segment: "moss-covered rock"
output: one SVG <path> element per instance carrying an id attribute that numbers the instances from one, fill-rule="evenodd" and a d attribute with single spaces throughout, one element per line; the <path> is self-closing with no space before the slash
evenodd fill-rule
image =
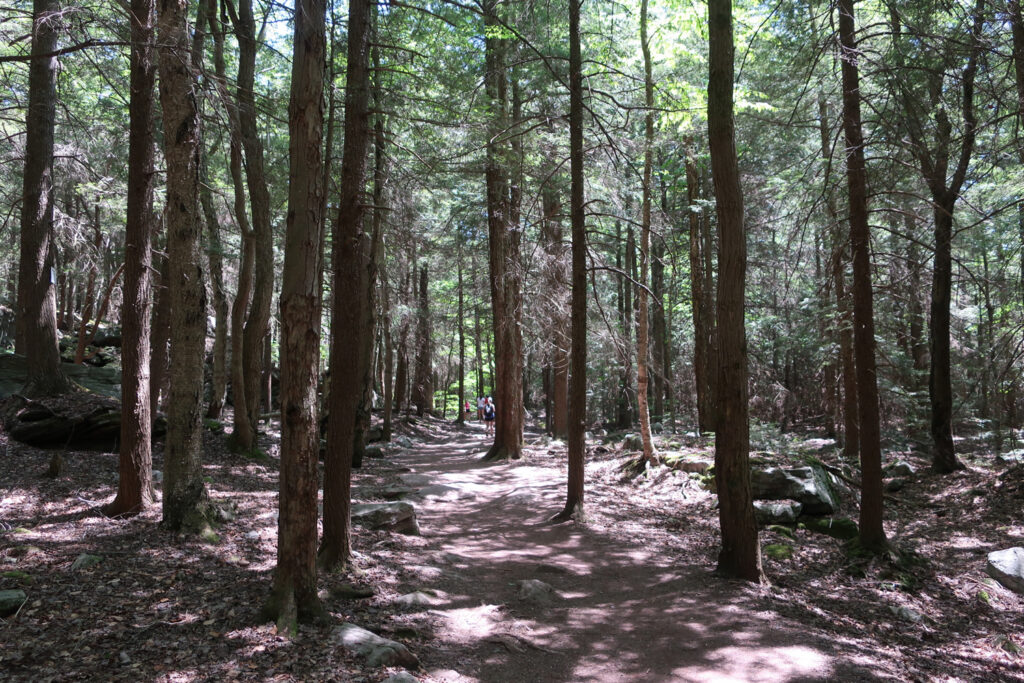
<path id="1" fill-rule="evenodd" d="M 848 518 L 836 517 L 806 517 L 801 520 L 808 530 L 827 535 L 837 539 L 846 541 L 851 540 L 857 537 L 859 533 L 857 524 Z"/>
<path id="2" fill-rule="evenodd" d="M 793 546 L 788 544 L 780 543 L 776 544 L 767 544 L 762 547 L 762 555 L 773 560 L 787 560 L 791 558 L 793 553 Z"/>

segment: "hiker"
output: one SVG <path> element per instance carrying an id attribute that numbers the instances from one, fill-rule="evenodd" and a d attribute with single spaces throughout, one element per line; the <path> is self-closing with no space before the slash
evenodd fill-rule
<path id="1" fill-rule="evenodd" d="M 477 420 L 483 420 L 484 416 L 485 399 L 483 396 L 479 396 L 477 403 Z"/>
<path id="2" fill-rule="evenodd" d="M 471 408 L 470 403 L 467 398 L 464 402 L 464 408 L 465 418 L 467 421 L 471 419 Z"/>
<path id="3" fill-rule="evenodd" d="M 495 414 L 495 406 L 490 396 L 485 399 L 483 411 L 483 418 L 485 422 L 486 432 L 488 434 L 494 434 Z"/>

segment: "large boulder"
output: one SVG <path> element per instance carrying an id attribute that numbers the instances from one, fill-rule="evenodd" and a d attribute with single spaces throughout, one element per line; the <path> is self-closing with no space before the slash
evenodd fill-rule
<path id="1" fill-rule="evenodd" d="M 351 508 L 351 518 L 353 523 L 375 530 L 386 530 L 409 535 L 419 535 L 419 527 L 416 519 L 415 508 L 411 503 L 403 501 L 394 502 L 353 504 Z"/>
<path id="2" fill-rule="evenodd" d="M 763 527 L 776 524 L 794 524 L 802 511 L 803 505 L 796 501 L 754 501 L 753 505 L 755 518 L 759 525 Z"/>
<path id="3" fill-rule="evenodd" d="M 400 666 L 407 668 L 417 668 L 419 664 L 418 659 L 402 644 L 382 637 L 353 624 L 342 624 L 334 629 L 332 636 L 336 644 L 357 655 L 366 658 L 368 664 L 375 667 Z"/>
<path id="4" fill-rule="evenodd" d="M 813 465 L 804 467 L 790 468 L 769 467 L 762 469 L 752 469 L 751 474 L 752 497 L 757 500 L 794 500 L 803 504 L 803 513 L 811 515 L 831 515 L 838 510 L 839 504 L 829 485 L 827 475 L 820 466 Z"/>
<path id="5" fill-rule="evenodd" d="M 1024 547 L 1015 547 L 1004 550 L 989 553 L 986 569 L 987 573 L 1011 591 L 1024 594 Z"/>

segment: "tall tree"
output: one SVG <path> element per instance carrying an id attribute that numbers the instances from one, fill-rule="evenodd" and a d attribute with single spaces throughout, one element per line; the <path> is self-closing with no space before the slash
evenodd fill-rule
<path id="1" fill-rule="evenodd" d="M 839 0 L 839 34 L 841 47 L 843 98 L 843 124 L 845 132 L 851 250 L 853 259 L 854 344 L 856 363 L 858 419 L 862 478 L 860 514 L 860 541 L 863 547 L 877 551 L 886 546 L 883 524 L 883 511 L 879 411 L 875 356 L 875 339 L 867 195 L 867 175 L 861 121 L 858 51 L 855 33 L 854 0 Z"/>
<path id="2" fill-rule="evenodd" d="M 302 0 L 296 5 L 289 115 L 289 191 L 284 268 L 280 298 L 281 332 L 281 464 L 278 535 L 278 558 L 272 594 L 265 609 L 282 630 L 295 631 L 296 622 L 324 615 L 316 590 L 316 568 L 319 425 L 317 403 L 324 236 L 322 155 L 323 105 L 325 62 L 325 4 L 323 0 Z"/>
<path id="3" fill-rule="evenodd" d="M 269 193 L 255 99 L 255 67 L 257 50 L 262 36 L 257 35 L 252 0 L 239 0 L 237 16 L 230 1 L 225 4 L 231 13 L 239 47 L 237 94 L 239 131 L 244 152 L 246 182 L 249 193 L 251 212 L 254 259 L 252 301 L 245 324 L 242 344 L 244 393 L 236 395 L 235 410 L 245 412 L 245 421 L 235 420 L 237 433 L 233 434 L 234 445 L 243 450 L 256 448 L 256 432 L 260 409 L 260 383 L 263 366 L 263 344 L 268 330 L 273 292 L 273 239 Z"/>
<path id="4" fill-rule="evenodd" d="M 168 403 L 163 506 L 164 523 L 172 529 L 200 530 L 206 526 L 209 503 L 201 468 L 201 425 L 206 325 L 206 302 L 200 243 L 200 222 L 198 212 L 198 173 L 200 129 L 187 26 L 188 0 L 168 0 L 159 5 L 158 25 L 160 101 L 163 113 L 164 155 L 166 162 L 166 217 L 168 250 L 168 288 L 171 315 L 170 334 L 170 394 Z"/>
<path id="5" fill-rule="evenodd" d="M 495 439 L 485 456 L 486 460 L 517 459 L 521 457 L 523 404 L 522 377 L 523 360 L 522 355 L 521 304 L 520 226 L 513 219 L 514 204 L 510 191 L 509 171 L 514 157 L 509 141 L 509 101 L 506 56 L 508 45 L 498 12 L 498 0 L 485 0 L 483 4 L 485 42 L 485 87 L 490 108 L 485 172 L 488 220 L 490 283 L 492 301 L 495 361 L 494 395 L 496 406 Z"/>
<path id="6" fill-rule="evenodd" d="M 638 407 L 644 462 L 652 462 L 656 456 L 651 435 L 650 411 L 648 404 L 649 364 L 649 342 L 650 332 L 649 323 L 648 278 L 651 244 L 651 207 L 654 130 L 654 87 L 651 54 L 648 31 L 648 0 L 642 0 L 640 21 L 641 45 L 644 60 L 645 122 L 644 145 L 643 188 L 641 219 L 641 236 L 639 248 L 639 274 L 637 292 L 638 305 L 637 330 Z"/>
<path id="7" fill-rule="evenodd" d="M 22 200 L 16 334 L 16 349 L 26 355 L 27 373 L 23 394 L 30 397 L 57 394 L 70 390 L 72 386 L 60 367 L 56 320 L 55 269 L 53 171 L 57 59 L 55 55 L 62 12 L 56 0 L 33 0 L 32 36 Z"/>
<path id="8" fill-rule="evenodd" d="M 758 582 L 763 580 L 760 551 L 752 504 L 749 469 L 748 383 L 744 313 L 746 271 L 746 242 L 743 199 L 735 146 L 733 103 L 734 65 L 733 25 L 731 0 L 709 0 L 709 49 L 708 130 L 719 232 L 719 274 L 717 296 L 718 358 L 718 413 L 715 423 L 715 478 L 718 492 L 722 545 L 718 560 L 718 572 L 723 575 Z"/>
<path id="9" fill-rule="evenodd" d="M 344 565 L 351 556 L 350 515 L 351 471 L 356 413 L 362 380 L 358 350 L 363 331 L 360 327 L 366 295 L 361 272 L 363 267 L 362 239 L 367 150 L 370 137 L 369 104 L 370 15 L 373 7 L 369 0 L 350 0 L 344 126 L 344 142 L 340 183 L 341 193 L 332 244 L 333 294 L 331 325 L 330 363 L 331 381 L 329 396 L 328 444 L 324 467 L 324 507 L 323 534 L 318 560 L 323 567 L 331 569 Z"/>
<path id="10" fill-rule="evenodd" d="M 132 0 L 128 14 L 131 39 L 130 71 L 128 183 L 126 203 L 125 256 L 125 281 L 121 314 L 122 336 L 121 354 L 122 376 L 121 388 L 122 406 L 119 455 L 119 483 L 116 498 L 102 509 L 109 516 L 138 513 L 152 504 L 152 459 L 149 369 L 150 339 L 149 321 L 151 286 L 150 280 L 154 173 L 154 123 L 153 112 L 156 69 L 154 36 L 155 0 Z"/>
<path id="11" fill-rule="evenodd" d="M 913 65 L 914 69 L 924 73 L 926 90 L 929 97 L 927 110 L 934 119 L 933 139 L 927 139 L 925 124 L 929 117 L 913 99 L 910 81 L 898 77 L 895 84 L 905 116 L 901 122 L 912 143 L 912 150 L 931 196 L 935 250 L 932 279 L 929 342 L 931 364 L 929 371 L 929 395 L 931 407 L 931 433 L 933 440 L 933 467 L 944 474 L 964 467 L 956 457 L 952 433 L 953 402 L 951 372 L 951 337 L 952 247 L 954 210 L 967 176 L 977 136 L 977 124 L 974 96 L 986 0 L 977 0 L 970 18 L 969 38 L 966 57 L 958 77 L 960 97 L 960 123 L 959 150 L 955 150 L 955 129 L 943 99 L 954 77 L 946 71 L 951 60 L 961 59 L 955 37 L 951 37 L 935 50 L 939 64 Z M 897 66 L 905 72 L 902 20 L 894 8 L 891 17 Z M 908 40 L 915 50 L 920 42 L 916 36 Z M 951 160 L 956 164 L 950 169 Z"/>
<path id="12" fill-rule="evenodd" d="M 572 346 L 570 354 L 567 494 L 564 509 L 551 520 L 558 522 L 584 517 L 584 475 L 586 416 L 587 341 L 586 336 L 587 288 L 585 207 L 583 157 L 583 86 L 580 35 L 580 11 L 583 0 L 569 0 L 569 11 L 570 179 L 571 267 L 572 292 L 571 307 L 571 334 Z"/>
<path id="13" fill-rule="evenodd" d="M 418 287 L 415 287 L 417 304 L 416 313 L 416 343 L 415 366 L 411 401 L 416 407 L 417 416 L 421 416 L 426 412 L 433 411 L 432 351 L 430 317 L 428 291 L 428 270 L 425 263 L 420 268 Z"/>

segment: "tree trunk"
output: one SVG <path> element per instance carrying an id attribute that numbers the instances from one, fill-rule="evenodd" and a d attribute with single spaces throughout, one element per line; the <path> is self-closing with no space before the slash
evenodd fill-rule
<path id="1" fill-rule="evenodd" d="M 171 313 L 170 388 L 165 456 L 163 514 L 165 525 L 174 530 L 200 530 L 205 526 L 208 504 L 201 463 L 201 417 L 206 316 L 205 291 L 201 260 L 198 200 L 199 119 L 195 97 L 187 26 L 188 4 L 183 0 L 169 0 L 160 5 L 158 25 L 160 92 L 164 131 L 164 153 L 167 169 L 166 215 L 168 242 L 169 281 L 168 285 Z"/>
<path id="2" fill-rule="evenodd" d="M 458 293 L 457 316 L 459 356 L 458 397 L 458 414 L 455 422 L 460 425 L 464 424 L 465 420 L 465 358 L 464 305 L 464 288 L 461 246 L 460 242 L 459 256 L 457 266 L 457 283 Z"/>
<path id="3" fill-rule="evenodd" d="M 568 459 L 567 492 L 565 506 L 551 521 L 566 521 L 574 517 L 581 521 L 584 516 L 584 472 L 586 417 L 586 363 L 587 349 L 586 328 L 587 288 L 585 207 L 583 157 L 583 88 L 580 31 L 580 13 L 582 0 L 569 0 L 570 180 L 571 266 L 572 296 L 571 303 L 571 333 L 572 345 L 570 357 Z"/>
<path id="4" fill-rule="evenodd" d="M 710 269 L 706 265 L 709 261 L 703 231 L 706 221 L 702 221 L 702 213 L 698 208 L 697 202 L 700 196 L 700 175 L 691 150 L 687 149 L 685 160 L 687 185 L 687 196 L 689 223 L 689 253 L 691 288 L 691 304 L 694 332 L 694 370 L 698 431 L 702 433 L 714 430 L 715 384 L 714 356 L 716 352 L 711 342 L 713 335 L 714 317 L 708 303 L 711 299 L 709 292 L 712 286 Z"/>
<path id="5" fill-rule="evenodd" d="M 169 284 L 170 277 L 169 262 L 166 254 L 156 253 L 155 259 L 160 263 L 157 269 L 158 276 L 154 286 L 154 303 L 152 312 L 150 362 L 151 369 L 150 390 L 151 418 L 155 420 L 166 400 L 169 386 L 169 348 L 171 317 Z M 165 207 L 164 216 L 165 221 L 167 212 Z"/>
<path id="6" fill-rule="evenodd" d="M 214 341 L 212 349 L 211 396 L 205 416 L 211 419 L 219 419 L 224 405 L 227 386 L 228 304 L 224 283 L 223 266 L 223 256 L 224 248 L 220 235 L 220 227 L 212 193 L 210 189 L 205 153 L 201 161 L 200 198 L 207 231 L 207 252 L 215 318 Z"/>
<path id="7" fill-rule="evenodd" d="M 645 82 L 645 128 L 641 238 L 639 248 L 639 268 L 637 294 L 637 386 L 638 408 L 644 463 L 654 462 L 656 455 L 651 436 L 650 411 L 648 405 L 649 308 L 647 291 L 651 238 L 651 192 L 654 133 L 654 89 L 650 49 L 647 28 L 648 0 L 642 0 L 640 25 L 641 31 L 641 45 L 644 58 Z"/>
<path id="8" fill-rule="evenodd" d="M 56 321 L 56 281 L 54 231 L 53 165 L 57 59 L 51 54 L 56 51 L 61 8 L 55 0 L 33 0 L 32 59 L 29 66 L 29 98 L 26 128 L 20 242 L 16 339 L 16 350 L 26 356 L 27 374 L 23 394 L 30 398 L 68 392 L 73 386 L 61 370 Z"/>
<path id="9" fill-rule="evenodd" d="M 878 393 L 877 386 L 870 253 L 870 231 L 868 218 L 866 166 L 861 121 L 858 57 L 855 35 L 854 0 L 839 0 L 839 28 L 843 97 L 843 123 L 845 135 L 850 224 L 850 237 L 853 265 L 854 335 L 860 443 L 861 494 L 859 539 L 862 547 L 875 552 L 883 550 L 886 544 L 883 522 L 883 488 L 881 464 Z"/>
<path id="10" fill-rule="evenodd" d="M 411 400 L 416 407 L 417 416 L 422 416 L 426 412 L 433 411 L 432 357 L 430 316 L 428 294 L 428 272 L 427 265 L 422 265 L 420 270 L 419 285 L 416 296 L 417 302 L 416 353 L 413 387 Z"/>
<path id="11" fill-rule="evenodd" d="M 570 321 L 566 311 L 569 306 L 569 279 L 567 275 L 566 250 L 563 244 L 562 226 L 559 217 L 562 207 L 555 190 L 546 186 L 542 191 L 542 198 L 544 217 L 542 227 L 543 246 L 547 261 L 544 274 L 545 282 L 544 290 L 550 315 L 549 341 L 550 347 L 550 375 L 548 392 L 550 411 L 550 431 L 555 438 L 564 439 L 568 437 L 568 395 L 569 373 Z"/>
<path id="12" fill-rule="evenodd" d="M 509 180 L 512 153 L 508 142 L 504 139 L 508 122 L 508 89 L 505 60 L 506 40 L 490 30 L 499 27 L 496 0 L 485 0 L 483 7 L 485 30 L 486 67 L 485 84 L 491 112 L 487 148 L 486 175 L 489 245 L 490 285 L 492 297 L 494 340 L 496 424 L 494 441 L 484 460 L 520 459 L 522 449 L 522 354 L 521 331 L 518 323 L 521 312 L 519 245 L 521 232 L 518 225 L 513 224 Z"/>
<path id="13" fill-rule="evenodd" d="M 715 423 L 715 477 L 718 494 L 722 541 L 717 570 L 722 575 L 757 582 L 763 581 L 760 551 L 752 504 L 749 469 L 748 385 L 744 313 L 746 254 L 743 201 L 735 145 L 733 114 L 734 55 L 731 0 L 709 0 L 709 53 L 708 130 L 719 231 L 719 254 L 717 312 L 718 344 L 718 414 Z"/>
<path id="14" fill-rule="evenodd" d="M 104 515 L 115 516 L 140 513 L 153 503 L 150 386 L 150 281 L 154 178 L 154 91 L 156 72 L 154 33 L 155 0 L 132 0 L 129 17 L 132 42 L 130 68 L 128 183 L 126 198 L 125 259 L 125 279 L 121 312 L 122 410 L 120 432 L 118 488 L 116 498 L 103 508 Z"/>
<path id="15" fill-rule="evenodd" d="M 324 117 L 323 100 L 325 61 L 325 5 L 322 0 L 303 0 L 296 6 L 289 116 L 289 191 L 284 264 L 280 299 L 281 429 L 281 454 L 277 565 L 272 592 L 264 611 L 278 622 L 278 629 L 294 633 L 298 622 L 326 615 L 316 593 L 316 567 L 319 428 L 317 404 L 321 311 L 324 207 L 321 138 Z"/>
<path id="16" fill-rule="evenodd" d="M 369 113 L 369 80 L 370 16 L 374 6 L 367 0 L 350 0 L 344 126 L 345 130 L 340 185 L 339 209 L 332 243 L 333 295 L 331 323 L 330 370 L 332 375 L 329 396 L 328 445 L 324 466 L 324 502 L 323 537 L 319 552 L 319 562 L 324 568 L 333 569 L 346 565 L 351 555 L 350 512 L 351 469 L 355 422 L 361 382 L 359 351 L 363 332 L 360 327 L 366 295 L 363 285 L 363 256 L 361 248 L 364 209 L 362 195 L 365 187 L 367 146 L 370 138 Z"/>
<path id="17" fill-rule="evenodd" d="M 260 408 L 260 387 L 263 365 L 263 346 L 268 327 L 273 293 L 273 238 L 270 210 L 270 199 L 264 168 L 264 158 L 255 106 L 255 64 L 258 45 L 251 0 L 240 0 L 238 4 L 238 17 L 232 17 L 239 46 L 239 60 L 237 92 L 239 132 L 245 155 L 244 169 L 250 198 L 254 258 L 252 300 L 245 324 L 242 345 L 243 378 L 245 383 L 244 403 L 235 402 L 235 412 L 245 411 L 248 425 L 237 437 L 234 446 L 242 450 L 256 449 L 255 439 Z"/>

